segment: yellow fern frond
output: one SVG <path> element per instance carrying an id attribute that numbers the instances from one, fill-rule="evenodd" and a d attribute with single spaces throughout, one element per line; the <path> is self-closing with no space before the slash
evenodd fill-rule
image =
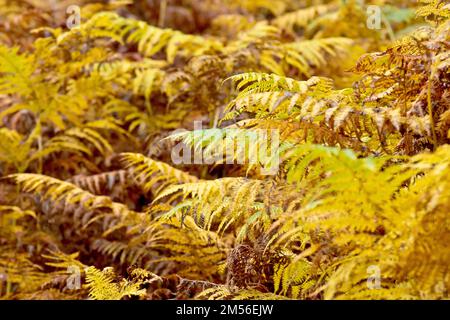
<path id="1" fill-rule="evenodd" d="M 115 276 L 114 271 L 110 268 L 106 268 L 102 270 L 99 270 L 91 266 L 86 269 L 86 280 L 89 290 L 89 294 L 92 299 L 99 300 L 119 300 L 125 297 L 136 295 L 139 296 L 144 295 L 146 291 L 142 289 L 139 289 L 140 283 L 129 282 L 128 280 L 124 279 L 117 283 L 115 280 Z"/>
<path id="2" fill-rule="evenodd" d="M 436 19 L 437 21 L 449 19 L 450 17 L 450 8 L 449 4 L 445 4 L 445 2 L 440 0 L 419 0 L 423 5 L 417 9 L 417 15 L 432 20 Z"/>
<path id="3" fill-rule="evenodd" d="M 306 27 L 311 21 L 317 17 L 332 11 L 336 10 L 337 7 L 333 4 L 325 4 L 321 5 L 313 6 L 284 14 L 274 19 L 272 23 L 281 28 L 293 31 L 295 27 Z"/>
<path id="4" fill-rule="evenodd" d="M 85 226 L 91 223 L 96 219 L 104 217 L 104 214 L 95 215 L 93 214 L 105 211 L 115 217 L 125 217 L 133 212 L 123 204 L 114 202 L 107 196 L 96 196 L 68 182 L 62 181 L 48 176 L 36 174 L 14 174 L 5 178 L 12 180 L 19 185 L 23 192 L 37 194 L 41 195 L 45 200 L 49 200 L 55 203 L 63 202 L 64 206 L 68 209 L 74 212 L 74 219 L 77 225 Z M 85 213 L 80 222 L 78 221 L 80 213 L 75 214 L 76 208 L 80 208 Z"/>
<path id="5" fill-rule="evenodd" d="M 134 176 L 139 185 L 141 185 L 144 191 L 147 192 L 154 189 L 156 194 L 169 185 L 180 183 L 196 182 L 199 179 L 195 177 L 162 162 L 156 161 L 139 154 L 127 153 L 122 155 L 124 163 L 126 164 L 127 168 L 131 167 Z"/>

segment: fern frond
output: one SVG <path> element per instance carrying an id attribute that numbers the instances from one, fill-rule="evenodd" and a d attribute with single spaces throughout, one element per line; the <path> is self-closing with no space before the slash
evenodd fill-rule
<path id="1" fill-rule="evenodd" d="M 31 210 L 22 210 L 21 208 L 13 206 L 6 206 L 0 205 L 0 236 L 10 239 L 15 238 L 15 235 L 19 233 L 24 231 L 24 226 L 18 221 L 26 217 L 30 217 L 35 220 L 38 219 L 35 212 Z"/>
<path id="2" fill-rule="evenodd" d="M 272 1 L 268 0 L 243 0 L 239 1 L 233 0 L 227 0 L 227 2 L 240 8 L 253 12 L 261 10 L 267 10 L 271 12 L 275 15 L 279 15 L 283 13 L 287 9 L 287 5 L 286 1 L 282 0 L 276 0 Z"/>
<path id="3" fill-rule="evenodd" d="M 296 299 L 306 296 L 307 290 L 314 286 L 315 281 L 311 279 L 312 275 L 312 265 L 306 260 L 298 260 L 286 265 L 279 265 L 275 272 L 274 277 L 274 293 L 278 293 L 284 296 L 289 296 Z"/>
<path id="4" fill-rule="evenodd" d="M 310 78 L 310 68 L 320 68 L 326 66 L 328 63 L 329 59 L 334 59 L 340 55 L 346 54 L 354 43 L 351 39 L 340 37 L 342 38 L 329 38 L 309 40 L 293 43 L 285 44 L 283 47 L 285 51 L 284 58 L 288 64 L 296 67 L 299 71 L 301 73 Z"/>
<path id="5" fill-rule="evenodd" d="M 99 270 L 91 266 L 86 269 L 86 280 L 89 290 L 89 294 L 92 299 L 99 300 L 119 300 L 125 297 L 136 295 L 140 296 L 144 295 L 146 291 L 142 289 L 139 289 L 140 283 L 129 282 L 128 280 L 124 279 L 117 283 L 115 280 L 115 275 L 113 270 L 107 269 Z"/>
<path id="6" fill-rule="evenodd" d="M 93 244 L 93 249 L 107 256 L 109 256 L 114 260 L 118 260 L 122 264 L 126 263 L 132 265 L 142 265 L 142 261 L 146 258 L 149 259 L 149 247 L 144 245 L 139 245 L 136 240 L 132 241 L 131 245 L 118 241 L 110 241 L 102 239 L 97 239 Z"/>
<path id="7" fill-rule="evenodd" d="M 24 141 L 24 137 L 16 131 L 5 128 L 0 128 L 0 138 L 2 142 L 0 145 L 0 161 L 2 161 L 4 165 L 14 165 L 19 172 L 23 172 L 28 166 L 30 153 L 32 149 L 32 145 L 34 136 L 32 133 L 29 138 Z"/>
<path id="8" fill-rule="evenodd" d="M 156 161 L 139 154 L 126 153 L 121 156 L 127 168 L 132 168 L 132 172 L 138 184 L 142 186 L 143 190 L 147 192 L 154 189 L 155 194 L 157 194 L 163 189 L 169 185 L 180 183 L 193 183 L 199 179 L 194 176 L 190 175 L 180 170 L 174 168 L 162 162 Z"/>
<path id="9" fill-rule="evenodd" d="M 74 176 L 68 181 L 76 185 L 81 188 L 86 190 L 93 194 L 102 194 L 102 190 L 111 190 L 117 185 L 124 186 L 128 185 L 131 174 L 129 170 L 115 170 L 117 171 L 106 172 L 94 175 L 87 176 L 85 175 L 78 175 Z"/>
<path id="10" fill-rule="evenodd" d="M 108 12 L 101 12 L 94 15 L 91 19 L 81 26 L 80 31 L 92 37 L 108 37 L 122 43 L 137 44 L 138 51 L 146 57 L 151 57 L 165 48 L 168 62 L 172 63 L 176 54 L 181 52 L 180 47 L 191 55 L 196 55 L 203 54 L 211 50 L 216 50 L 221 48 L 221 43 L 212 39 L 207 41 L 202 37 L 184 34 L 182 32 L 169 29 L 163 29 L 146 24 L 145 22 L 132 19 L 123 18 L 114 13 Z M 58 39 L 59 42 L 70 36 L 70 33 L 61 35 Z"/>
<path id="11" fill-rule="evenodd" d="M 300 27 L 304 28 L 314 19 L 319 16 L 323 15 L 332 11 L 336 10 L 337 7 L 333 4 L 323 4 L 309 7 L 295 11 L 284 14 L 274 19 L 272 23 L 279 27 L 287 30 L 294 31 L 294 27 Z"/>
<path id="12" fill-rule="evenodd" d="M 144 96 L 146 105 L 149 110 L 151 110 L 150 97 L 153 89 L 161 84 L 161 79 L 164 74 L 165 73 L 158 69 L 147 69 L 142 71 L 137 71 L 136 77 L 133 81 L 133 94 L 140 94 Z"/>
<path id="13" fill-rule="evenodd" d="M 28 55 L 19 53 L 19 48 L 9 48 L 4 45 L 0 45 L 0 94 L 18 94 L 25 97 L 29 97 L 36 93 L 35 89 L 35 85 L 32 80 L 32 76 L 34 72 L 33 59 Z"/>
<path id="14" fill-rule="evenodd" d="M 65 209 L 74 212 L 74 220 L 77 225 L 85 226 L 100 218 L 104 217 L 105 211 L 114 217 L 122 217 L 132 213 L 124 204 L 113 202 L 108 196 L 96 196 L 84 190 L 79 188 L 73 184 L 43 175 L 35 174 L 14 174 L 5 178 L 13 180 L 25 193 L 39 194 L 45 200 L 49 200 L 55 203 L 62 202 Z M 84 214 L 80 222 L 76 213 L 76 208 L 81 209 Z M 100 211 L 104 213 L 99 215 Z"/>
<path id="15" fill-rule="evenodd" d="M 235 178 L 224 178 L 219 180 L 198 182 L 169 187 L 162 192 L 154 201 L 159 201 L 164 198 L 174 199 L 181 196 L 185 199 L 192 199 L 183 202 L 162 216 L 163 219 L 168 219 L 181 214 L 182 217 L 189 215 L 192 216 L 196 224 L 200 227 L 206 230 L 213 228 L 219 233 L 223 233 L 233 224 L 240 224 L 247 218 L 251 217 L 252 208 L 257 200 L 263 196 L 258 188 L 264 190 L 262 181 L 258 180 L 250 180 Z M 215 200 L 218 198 L 223 200 L 219 203 Z M 249 227 L 244 225 L 244 229 Z"/>
<path id="16" fill-rule="evenodd" d="M 3 246 L 0 255 L 0 273 L 7 276 L 2 278 L 0 281 L 0 288 L 6 287 L 6 290 L 0 293 L 4 297 L 9 299 L 17 292 L 34 292 L 38 290 L 40 286 L 52 280 L 55 274 L 44 272 L 40 266 L 30 261 L 28 253 L 20 253 L 16 252 L 10 248 L 8 249 Z"/>
<path id="17" fill-rule="evenodd" d="M 286 300 L 286 298 L 282 296 L 270 293 L 266 293 L 259 291 L 255 289 L 237 289 L 229 288 L 223 285 L 210 288 L 205 290 L 196 296 L 197 299 L 202 299 L 206 298 L 209 300 Z"/>
<path id="18" fill-rule="evenodd" d="M 423 5 L 417 9 L 416 14 L 419 16 L 432 20 L 436 19 L 438 21 L 442 20 L 444 21 L 450 18 L 450 6 L 443 1 L 439 0 L 419 0 Z"/>

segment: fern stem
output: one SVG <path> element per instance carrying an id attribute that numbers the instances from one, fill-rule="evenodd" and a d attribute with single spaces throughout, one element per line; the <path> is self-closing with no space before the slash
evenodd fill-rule
<path id="1" fill-rule="evenodd" d="M 42 140 L 41 123 L 40 116 L 39 114 L 36 118 L 36 125 L 39 129 L 37 138 L 38 150 L 39 154 L 41 152 L 43 148 Z M 43 160 L 41 155 L 38 159 L 38 173 L 42 173 L 43 167 Z"/>
<path id="2" fill-rule="evenodd" d="M 432 98 L 432 80 L 434 76 L 434 69 L 431 73 L 430 77 L 428 80 L 427 99 L 429 118 L 430 116 L 430 124 L 432 133 L 433 143 L 433 151 L 436 150 L 437 146 L 437 138 L 433 113 Z"/>
<path id="3" fill-rule="evenodd" d="M 393 30 L 392 26 L 388 20 L 384 15 L 382 15 L 382 19 L 387 29 L 387 32 L 391 41 L 395 41 L 395 34 Z"/>
<path id="4" fill-rule="evenodd" d="M 12 291 L 11 280 L 10 282 L 8 278 L 7 277 L 6 284 L 6 297 L 10 296 L 9 295 Z"/>
<path id="5" fill-rule="evenodd" d="M 165 24 L 166 15 L 167 5 L 167 0 L 161 0 L 160 5 L 159 17 L 158 26 L 162 28 Z"/>

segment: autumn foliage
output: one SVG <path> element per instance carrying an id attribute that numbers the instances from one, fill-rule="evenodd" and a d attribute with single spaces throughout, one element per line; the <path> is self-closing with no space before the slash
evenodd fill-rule
<path id="1" fill-rule="evenodd" d="M 0 0 L 0 299 L 449 299 L 450 279 L 450 6 L 441 0 L 308 1 L 274 0 L 32 1 Z"/>

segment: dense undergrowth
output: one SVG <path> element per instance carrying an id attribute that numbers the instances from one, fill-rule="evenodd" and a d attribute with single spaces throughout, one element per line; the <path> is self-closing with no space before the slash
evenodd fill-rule
<path id="1" fill-rule="evenodd" d="M 0 0 L 0 285 L 0 298 L 10 299 L 447 299 L 450 286 L 450 145 L 450 6 L 443 0 L 374 1 L 212 0 L 96 1 L 24 1 Z M 81 24 L 68 29 L 66 7 L 75 4 L 81 7 Z M 253 161 L 255 153 L 271 154 Z"/>

